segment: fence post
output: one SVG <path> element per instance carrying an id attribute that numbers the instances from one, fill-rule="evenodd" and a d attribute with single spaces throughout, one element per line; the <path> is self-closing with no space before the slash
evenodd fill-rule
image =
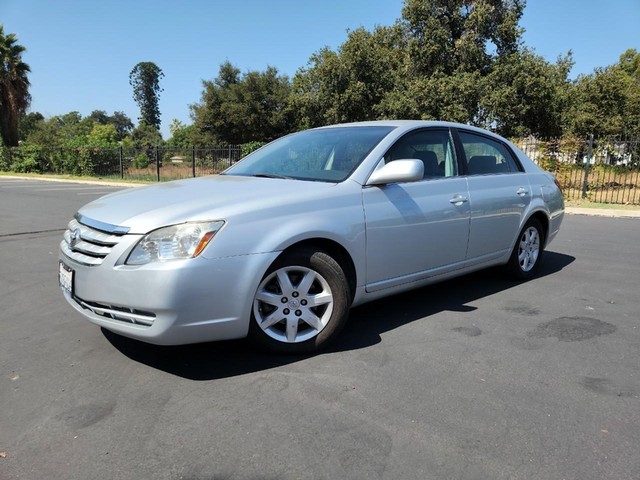
<path id="1" fill-rule="evenodd" d="M 192 175 L 195 179 L 196 176 L 195 163 L 195 147 L 196 146 L 192 145 Z"/>
<path id="2" fill-rule="evenodd" d="M 594 135 L 590 133 L 589 139 L 587 155 L 587 161 L 585 167 L 585 171 L 582 190 L 582 197 L 584 200 L 587 196 L 588 182 L 589 171 L 592 154 L 592 151 Z"/>
<path id="3" fill-rule="evenodd" d="M 230 144 L 228 147 L 228 153 L 229 165 L 230 167 L 233 163 L 232 158 L 232 147 Z"/>
<path id="4" fill-rule="evenodd" d="M 157 174 L 157 181 L 160 182 L 160 167 L 159 152 L 159 148 L 157 145 L 155 148 L 156 172 Z"/>
<path id="5" fill-rule="evenodd" d="M 123 148 L 121 144 L 119 147 L 119 163 L 120 167 L 121 179 L 124 179 L 123 157 Z"/>

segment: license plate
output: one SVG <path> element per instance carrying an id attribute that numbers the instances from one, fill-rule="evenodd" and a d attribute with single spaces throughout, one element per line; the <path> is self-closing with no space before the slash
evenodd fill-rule
<path id="1" fill-rule="evenodd" d="M 68 267 L 61 261 L 59 263 L 59 284 L 62 290 L 72 296 L 73 284 L 73 275 L 74 273 L 72 269 Z"/>

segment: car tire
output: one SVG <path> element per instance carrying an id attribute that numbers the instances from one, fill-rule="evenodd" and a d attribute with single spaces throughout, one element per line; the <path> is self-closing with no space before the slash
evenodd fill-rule
<path id="1" fill-rule="evenodd" d="M 531 218 L 526 223 L 520 232 L 508 263 L 507 268 L 510 274 L 517 279 L 524 280 L 534 277 L 538 272 L 544 251 L 544 240 L 545 242 L 544 230 L 541 224 L 537 219 Z"/>
<path id="2" fill-rule="evenodd" d="M 270 352 L 290 354 L 312 353 L 327 345 L 340 332 L 347 320 L 351 302 L 349 286 L 345 273 L 336 260 L 325 252 L 307 249 L 301 249 L 284 254 L 276 260 L 266 272 L 254 296 L 248 337 L 261 348 Z"/>

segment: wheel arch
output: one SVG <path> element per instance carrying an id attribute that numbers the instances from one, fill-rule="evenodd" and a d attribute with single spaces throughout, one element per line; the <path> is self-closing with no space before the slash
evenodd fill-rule
<path id="1" fill-rule="evenodd" d="M 537 210 L 530 215 L 523 225 L 527 223 L 531 218 L 538 220 L 542 226 L 543 230 L 542 235 L 543 233 L 543 238 L 544 242 L 543 245 L 546 246 L 548 237 L 548 233 L 550 225 L 550 221 L 548 216 L 545 211 Z"/>
<path id="2" fill-rule="evenodd" d="M 351 300 L 354 298 L 357 284 L 357 272 L 353 259 L 347 250 L 339 243 L 330 239 L 318 237 L 302 240 L 292 244 L 283 250 L 276 260 L 289 253 L 296 250 L 307 249 L 322 251 L 331 256 L 342 268 L 347 278 L 350 292 Z"/>

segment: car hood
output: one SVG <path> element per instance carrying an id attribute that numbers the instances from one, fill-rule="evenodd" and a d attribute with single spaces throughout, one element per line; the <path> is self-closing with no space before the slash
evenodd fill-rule
<path id="1" fill-rule="evenodd" d="M 238 214 L 262 209 L 268 206 L 275 206 L 304 199 L 335 187 L 333 183 L 223 175 L 215 175 L 206 177 L 168 182 L 146 187 L 126 189 L 102 197 L 82 207 L 78 213 L 83 216 L 106 223 L 130 228 L 130 233 L 144 234 L 159 227 L 190 221 L 202 221 L 223 220 Z"/>

